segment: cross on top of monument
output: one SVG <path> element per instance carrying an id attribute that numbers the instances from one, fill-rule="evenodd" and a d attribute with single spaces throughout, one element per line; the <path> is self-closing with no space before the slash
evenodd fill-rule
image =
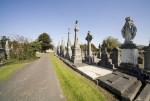
<path id="1" fill-rule="evenodd" d="M 89 43 L 93 38 L 90 31 L 88 31 L 86 39 Z"/>
<path id="2" fill-rule="evenodd" d="M 79 31 L 79 26 L 78 21 L 77 19 L 75 22 L 75 30 L 74 28 L 75 32 L 77 32 Z"/>

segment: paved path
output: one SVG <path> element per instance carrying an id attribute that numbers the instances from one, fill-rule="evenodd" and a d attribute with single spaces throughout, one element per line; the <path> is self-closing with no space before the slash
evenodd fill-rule
<path id="1" fill-rule="evenodd" d="M 52 65 L 49 58 L 49 54 L 45 55 L 38 60 L 31 64 L 30 64 L 20 71 L 10 80 L 3 85 L 0 86 L 0 101 L 64 101 L 65 99 L 63 95 L 62 96 L 62 91 L 60 88 L 60 86 L 59 81 L 58 81 Z"/>

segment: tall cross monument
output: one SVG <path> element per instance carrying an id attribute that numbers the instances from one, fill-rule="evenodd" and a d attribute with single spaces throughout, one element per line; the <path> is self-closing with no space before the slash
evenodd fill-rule
<path id="1" fill-rule="evenodd" d="M 73 51 L 72 58 L 73 59 L 71 59 L 74 64 L 81 64 L 82 63 L 81 50 L 79 43 L 78 33 L 79 31 L 79 27 L 78 22 L 76 19 L 74 31 L 75 31 L 74 46 L 73 49 L 72 53 Z"/>

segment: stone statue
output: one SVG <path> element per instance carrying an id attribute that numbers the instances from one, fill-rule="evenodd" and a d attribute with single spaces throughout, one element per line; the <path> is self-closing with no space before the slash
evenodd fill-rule
<path id="1" fill-rule="evenodd" d="M 125 40 L 125 44 L 131 44 L 132 42 L 132 41 L 136 35 L 137 29 L 135 25 L 134 24 L 133 19 L 132 21 L 130 17 L 126 17 L 125 20 L 126 21 L 122 29 L 122 35 Z"/>

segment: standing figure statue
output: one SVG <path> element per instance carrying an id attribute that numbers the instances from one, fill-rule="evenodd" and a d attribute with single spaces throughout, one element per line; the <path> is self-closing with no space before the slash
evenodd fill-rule
<path id="1" fill-rule="evenodd" d="M 134 24 L 133 19 L 132 21 L 130 17 L 126 17 L 125 19 L 126 21 L 122 29 L 122 35 L 125 40 L 125 44 L 132 44 L 132 40 L 133 40 L 136 34 L 137 30 L 136 26 Z"/>

